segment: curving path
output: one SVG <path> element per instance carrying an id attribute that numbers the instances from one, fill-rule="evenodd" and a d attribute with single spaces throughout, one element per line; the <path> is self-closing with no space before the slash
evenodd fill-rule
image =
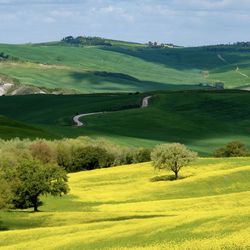
<path id="1" fill-rule="evenodd" d="M 96 112 L 92 113 L 80 114 L 78 115 L 73 117 L 73 120 L 77 127 L 85 126 L 84 125 L 84 123 L 80 121 L 80 118 L 87 116 L 89 116 L 94 115 L 108 113 L 106 112 Z M 148 107 L 149 103 L 149 99 L 153 96 L 148 96 L 143 98 L 141 108 L 145 108 Z"/>

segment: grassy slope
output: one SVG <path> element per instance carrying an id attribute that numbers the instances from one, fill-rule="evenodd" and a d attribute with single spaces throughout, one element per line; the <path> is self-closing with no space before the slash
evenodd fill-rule
<path id="1" fill-rule="evenodd" d="M 0 114 L 1 114 L 22 122 L 18 126 L 14 123 L 9 122 L 7 127 L 4 123 L 0 122 L 0 138 L 9 139 L 16 137 L 23 138 L 61 138 L 67 136 L 71 137 L 86 136 L 85 132 L 74 127 L 72 119 L 75 114 L 80 113 L 113 110 L 131 108 L 128 106 L 139 106 L 143 95 L 128 95 L 114 94 L 110 95 L 106 94 L 100 95 L 68 95 L 64 96 L 46 95 L 12 96 L 4 96 L 0 98 Z M 19 128 L 24 125 L 23 123 L 31 124 L 29 127 L 25 125 L 25 131 Z M 33 126 L 41 128 L 36 130 Z"/>
<path id="2" fill-rule="evenodd" d="M 79 128 L 84 130 L 86 134 L 104 136 L 110 137 L 119 140 L 127 141 L 128 144 L 143 145 L 155 145 L 156 143 L 173 142 L 182 142 L 203 153 L 211 153 L 213 149 L 222 145 L 232 140 L 240 140 L 250 146 L 250 141 L 249 137 L 250 131 L 250 97 L 250 93 L 246 92 L 177 92 L 175 93 L 163 92 L 154 95 L 150 101 L 150 105 L 147 109 L 139 110 L 130 110 L 83 118 L 87 122 L 88 126 L 84 128 Z"/>
<path id="3" fill-rule="evenodd" d="M 9 230 L 0 232 L 0 249 L 44 249 L 45 245 L 47 249 L 115 249 L 182 249 L 213 249 L 246 249 L 250 248 L 249 233 L 249 209 L 250 203 L 249 196 L 250 158 L 238 158 L 236 159 L 200 159 L 191 166 L 182 171 L 181 175 L 186 178 L 176 181 L 167 181 L 155 182 L 149 181 L 153 176 L 171 174 L 166 172 L 156 173 L 149 163 L 98 170 L 78 173 L 70 175 L 70 194 L 61 198 L 44 197 L 45 206 L 41 207 L 42 212 L 36 214 L 28 212 L 4 212 L 0 213 L 2 229 Z"/>
<path id="4" fill-rule="evenodd" d="M 17 121 L 8 118 L 0 115 L 0 138 L 3 139 L 8 139 L 17 137 L 22 138 L 29 138 L 33 139 L 38 138 L 50 138 L 54 136 L 56 136 L 55 135 L 51 133 L 40 128 L 36 127 Z"/>
<path id="5" fill-rule="evenodd" d="M 113 94 L 112 95 L 106 94 L 100 94 L 98 95 L 38 95 L 16 96 L 4 96 L 0 98 L 0 114 L 2 114 L 21 121 L 28 122 L 32 124 L 40 124 L 51 125 L 68 126 L 72 126 L 72 117 L 78 113 L 86 113 L 99 111 L 118 110 L 125 108 L 130 105 L 139 106 L 144 95 Z"/>
<path id="6" fill-rule="evenodd" d="M 105 137 L 111 139 L 116 142 L 132 146 L 152 146 L 159 143 L 170 142 L 181 142 L 204 154 L 211 153 L 214 149 L 232 140 L 240 140 L 250 146 L 249 133 L 250 135 L 250 116 L 249 112 L 250 100 L 250 93 L 239 91 L 209 92 L 189 92 L 161 92 L 151 93 L 153 96 L 150 102 L 150 106 L 145 109 L 133 109 L 114 112 L 83 118 L 88 126 L 77 128 L 72 125 L 72 116 L 77 113 L 85 113 L 99 111 L 115 110 L 125 108 L 129 105 L 135 105 L 140 103 L 143 95 L 88 95 L 66 96 L 48 96 L 44 95 L 36 96 L 24 96 L 4 97 L 0 98 L 0 113 L 13 119 L 38 126 L 51 133 L 59 137 L 67 136 L 72 137 L 86 135 L 97 137 Z"/>
<path id="7" fill-rule="evenodd" d="M 233 51 L 226 52 L 215 52 L 207 51 L 201 48 L 156 49 L 150 49 L 142 46 L 131 44 L 117 43 L 112 47 L 86 47 L 82 48 L 56 45 L 0 45 L 0 51 L 26 61 L 26 63 L 0 63 L 0 73 L 5 74 L 18 79 L 23 83 L 50 88 L 61 88 L 74 89 L 86 93 L 98 92 L 129 91 L 148 91 L 162 89 L 171 89 L 180 87 L 184 84 L 213 83 L 218 80 L 224 81 L 227 87 L 236 87 L 250 84 L 249 78 L 243 76 L 235 71 L 237 65 L 241 72 L 250 76 L 250 52 L 245 52 Z M 96 71 L 104 71 L 124 74 L 123 76 L 111 75 L 105 76 L 95 75 Z M 219 53 L 229 62 L 227 64 L 218 58 Z M 45 66 L 40 64 L 50 64 L 51 66 Z"/>

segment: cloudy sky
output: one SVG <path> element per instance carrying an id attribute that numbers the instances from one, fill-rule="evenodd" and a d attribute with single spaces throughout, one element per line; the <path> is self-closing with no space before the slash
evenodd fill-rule
<path id="1" fill-rule="evenodd" d="M 79 35 L 98 36 L 122 40 L 144 42 L 151 40 L 160 42 L 173 43 L 180 45 L 194 45 L 224 43 L 239 41 L 250 41 L 250 0 L 0 0 L 0 43 L 19 43 L 49 41 L 53 41 L 58 40 L 67 35 Z"/>

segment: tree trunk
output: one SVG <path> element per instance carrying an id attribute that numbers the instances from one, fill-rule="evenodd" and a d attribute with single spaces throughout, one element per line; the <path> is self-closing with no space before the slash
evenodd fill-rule
<path id="1" fill-rule="evenodd" d="M 38 208 L 37 204 L 34 204 L 34 212 L 38 212 Z"/>
<path id="2" fill-rule="evenodd" d="M 34 197 L 32 200 L 33 205 L 34 209 L 34 212 L 38 212 L 38 197 Z"/>
<path id="3" fill-rule="evenodd" d="M 178 178 L 178 171 L 174 171 L 175 175 L 175 180 L 179 179 Z"/>

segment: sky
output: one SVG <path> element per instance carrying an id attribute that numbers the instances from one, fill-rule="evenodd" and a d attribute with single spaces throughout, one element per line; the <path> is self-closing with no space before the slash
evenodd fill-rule
<path id="1" fill-rule="evenodd" d="M 92 36 L 97 36 L 119 40 L 139 42 L 145 43 L 149 41 L 154 41 L 166 43 L 173 43 L 177 45 L 192 46 L 225 43 L 230 43 L 238 41 L 250 41 L 250 0 L 0 0 L 0 43 L 20 43 L 54 41 L 59 40 L 66 36 L 70 35 L 77 36 L 81 35 Z"/>

